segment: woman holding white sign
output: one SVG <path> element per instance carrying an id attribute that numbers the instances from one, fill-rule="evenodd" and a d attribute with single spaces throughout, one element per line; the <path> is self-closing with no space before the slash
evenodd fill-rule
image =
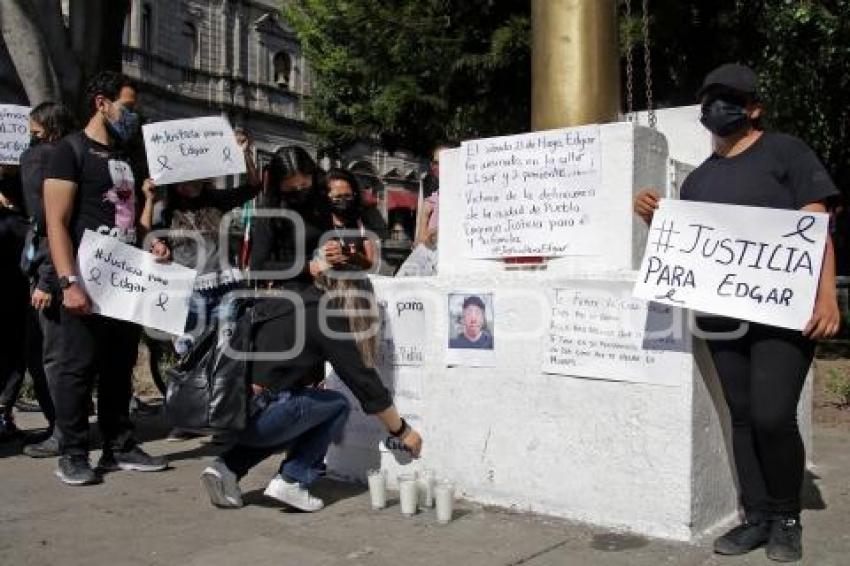
<path id="1" fill-rule="evenodd" d="M 199 275 L 196 279 L 186 324 L 186 333 L 175 341 L 175 349 L 181 357 L 189 350 L 196 336 L 206 325 L 229 318 L 229 313 L 219 311 L 233 309 L 221 303 L 227 294 L 242 281 L 241 271 L 235 267 L 222 266 L 220 261 L 219 228 L 224 214 L 255 197 L 260 191 L 262 183 L 253 161 L 249 139 L 243 132 L 237 136 L 237 144 L 244 154 L 248 181 L 246 185 L 230 189 L 217 189 L 212 185 L 213 179 L 202 179 L 181 182 L 166 186 L 166 199 L 161 213 L 163 229 L 167 232 L 168 245 L 174 262 L 196 270 Z M 139 223 L 148 230 L 152 229 L 157 186 L 148 179 L 143 185 L 146 201 Z"/>
<path id="2" fill-rule="evenodd" d="M 374 367 L 363 357 L 346 313 L 328 313 L 335 308 L 313 280 L 323 266 L 311 258 L 325 231 L 333 229 L 317 215 L 319 170 L 306 151 L 296 146 L 279 149 L 265 173 L 266 203 L 277 206 L 264 211 L 273 217 L 258 215 L 251 260 L 253 278 L 264 288 L 274 290 L 258 300 L 253 313 L 254 359 L 251 370 L 252 388 L 251 419 L 235 445 L 202 472 L 202 481 L 214 505 L 222 507 L 238 507 L 243 504 L 238 482 L 256 464 L 283 449 L 288 453 L 264 492 L 267 496 L 308 513 L 323 508 L 324 502 L 310 493 L 309 488 L 322 473 L 322 465 L 330 443 L 340 435 L 350 413 L 349 401 L 340 392 L 315 387 L 324 377 L 315 369 L 327 360 L 361 404 L 366 414 L 373 414 L 417 457 L 423 440 L 400 416 Z M 323 245 L 325 262 L 335 266 L 344 260 L 337 241 Z"/>
<path id="3" fill-rule="evenodd" d="M 700 317 L 700 329 L 714 333 L 708 342 L 732 418 L 734 457 L 745 518 L 743 523 L 717 539 L 713 548 L 720 555 L 742 555 L 766 544 L 767 556 L 775 561 L 794 561 L 802 558 L 801 491 L 806 458 L 796 419 L 800 394 L 813 359 L 816 340 L 837 334 L 841 322 L 836 293 L 834 249 L 828 237 L 812 319 L 802 332 L 719 317 Z M 758 97 L 756 73 L 738 64 L 726 64 L 708 74 L 698 95 L 702 106 L 702 124 L 713 133 L 715 153 L 686 178 L 680 194 L 683 200 L 822 212 L 827 212 L 839 193 L 822 164 L 804 142 L 789 135 L 764 131 L 761 125 L 764 109 Z M 642 191 L 635 200 L 635 212 L 649 223 L 661 197 L 654 190 Z"/>

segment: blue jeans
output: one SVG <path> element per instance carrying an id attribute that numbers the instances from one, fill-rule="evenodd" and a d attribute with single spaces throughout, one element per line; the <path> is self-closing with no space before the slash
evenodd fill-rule
<path id="1" fill-rule="evenodd" d="M 174 340 L 175 351 L 181 356 L 188 352 L 197 338 L 208 325 L 215 324 L 221 326 L 234 320 L 236 313 L 236 301 L 225 301 L 226 296 L 232 289 L 228 287 L 223 287 L 212 290 L 206 291 L 194 291 L 189 303 L 189 309 L 184 334 Z"/>
<path id="2" fill-rule="evenodd" d="M 253 408 L 258 411 L 250 420 L 247 427 L 238 438 L 237 443 L 222 456 L 225 463 L 239 478 L 243 477 L 251 468 L 274 453 L 283 450 L 287 450 L 287 458 L 280 464 L 280 472 L 283 477 L 297 481 L 304 486 L 309 486 L 318 479 L 320 468 L 331 442 L 339 438 L 350 413 L 350 402 L 338 391 L 310 388 L 295 391 L 276 393 L 266 392 L 252 399 Z"/>

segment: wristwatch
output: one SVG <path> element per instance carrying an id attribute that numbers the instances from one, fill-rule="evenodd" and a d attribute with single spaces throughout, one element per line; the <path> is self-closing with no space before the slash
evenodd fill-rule
<path id="1" fill-rule="evenodd" d="M 79 278 L 75 275 L 71 275 L 67 276 L 63 276 L 59 277 L 59 285 L 62 290 L 66 290 L 73 284 L 78 282 Z"/>

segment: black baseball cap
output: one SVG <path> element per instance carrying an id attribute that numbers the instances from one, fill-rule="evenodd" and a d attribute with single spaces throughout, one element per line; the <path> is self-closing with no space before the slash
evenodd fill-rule
<path id="1" fill-rule="evenodd" d="M 700 89 L 697 93 L 697 100 L 701 99 L 709 90 L 717 87 L 721 87 L 735 91 L 753 97 L 757 94 L 758 78 L 755 72 L 747 66 L 736 63 L 727 63 L 716 68 L 707 74 Z"/>
<path id="2" fill-rule="evenodd" d="M 486 311 L 484 303 L 480 297 L 472 295 L 465 298 L 463 302 L 462 309 L 466 309 L 469 306 L 475 306 L 479 307 L 482 311 Z"/>

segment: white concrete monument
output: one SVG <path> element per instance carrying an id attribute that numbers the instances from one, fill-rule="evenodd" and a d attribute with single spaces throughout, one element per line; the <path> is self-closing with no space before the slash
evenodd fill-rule
<path id="1" fill-rule="evenodd" d="M 439 276 L 423 278 L 375 278 L 376 292 L 386 311 L 382 375 L 403 415 L 423 432 L 425 446 L 421 460 L 404 466 L 376 446 L 387 435 L 380 424 L 355 408 L 343 442 L 328 453 L 329 468 L 339 476 L 365 481 L 367 470 L 382 465 L 388 472 L 389 485 L 412 465 L 431 469 L 454 482 L 458 496 L 476 502 L 551 515 L 663 538 L 689 541 L 734 516 L 736 504 L 727 412 L 704 345 L 689 336 L 684 318 L 631 299 L 631 289 L 646 240 L 646 227 L 632 212 L 633 195 L 639 188 L 651 186 L 668 190 L 671 167 L 666 138 L 657 132 L 625 122 L 511 137 L 514 148 L 498 145 L 506 139 L 478 140 L 441 156 Z M 465 324 L 448 306 L 449 294 L 492 295 L 492 312 L 482 319 L 491 339 L 495 368 L 446 364 L 448 343 Z M 532 242 L 527 255 L 547 255 L 544 270 L 510 270 L 497 255 L 523 255 L 525 242 Z M 574 140 L 553 150 L 548 164 L 546 140 Z M 493 194 L 515 194 L 508 202 L 493 198 Z M 544 149 L 542 158 L 531 149 L 539 143 Z M 552 198 L 552 185 L 564 194 Z"/>

